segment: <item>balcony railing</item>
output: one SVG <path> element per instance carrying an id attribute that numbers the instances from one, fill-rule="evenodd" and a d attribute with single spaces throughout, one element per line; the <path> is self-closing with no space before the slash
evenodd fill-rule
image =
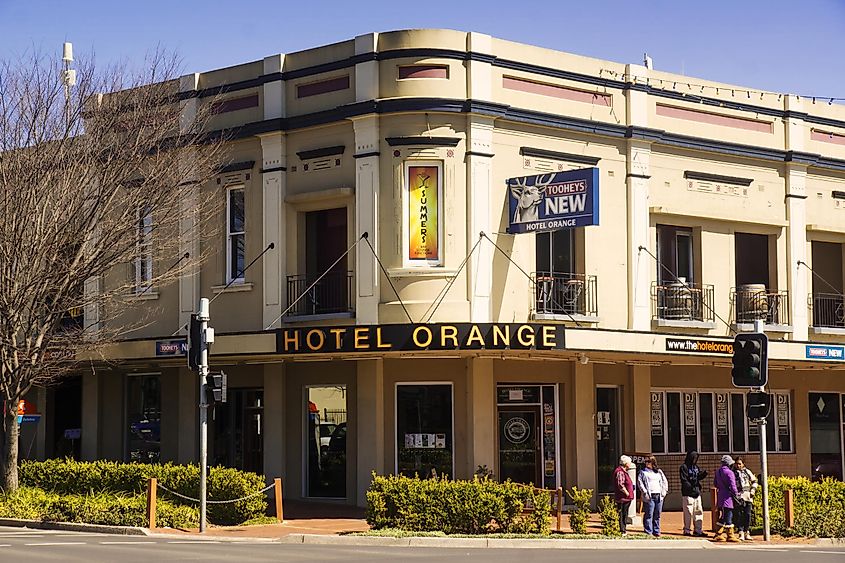
<path id="1" fill-rule="evenodd" d="M 661 283 L 656 283 L 652 285 L 653 318 L 661 320 L 676 321 L 683 321 L 714 322 L 714 286 L 710 284 L 702 284 L 674 282 Z"/>
<path id="2" fill-rule="evenodd" d="M 305 296 L 300 299 L 287 315 L 290 316 L 321 315 L 327 314 L 352 313 L 354 300 L 353 272 L 329 272 L 315 285 L 309 289 L 315 278 L 304 275 L 295 275 L 287 276 L 287 303 L 293 303 L 308 290 Z"/>
<path id="3" fill-rule="evenodd" d="M 838 294 L 828 294 L 820 293 L 812 296 L 813 316 L 813 327 L 839 328 L 845 328 L 845 296 Z"/>
<path id="4" fill-rule="evenodd" d="M 555 272 L 535 272 L 533 277 L 535 289 L 534 295 L 535 307 L 535 312 L 539 314 L 549 314 L 597 316 L 597 276 Z"/>
<path id="5" fill-rule="evenodd" d="M 789 310 L 789 299 L 787 291 L 771 291 L 761 284 L 749 284 L 732 289 L 734 301 L 735 319 L 736 324 L 745 323 L 752 323 L 758 319 L 769 325 L 790 325 Z"/>

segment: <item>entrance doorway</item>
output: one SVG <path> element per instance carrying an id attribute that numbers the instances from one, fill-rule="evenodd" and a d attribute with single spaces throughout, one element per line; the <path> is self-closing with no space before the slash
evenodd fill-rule
<path id="1" fill-rule="evenodd" d="M 500 407 L 498 417 L 499 439 L 499 472 L 502 480 L 510 479 L 514 482 L 539 485 L 541 481 L 541 452 L 539 436 L 539 430 L 540 408 L 536 406 L 532 407 L 524 406 L 517 407 Z"/>
<path id="2" fill-rule="evenodd" d="M 52 440 L 48 440 L 47 457 L 60 458 L 69 457 L 75 459 L 80 459 L 81 447 L 82 393 L 82 382 L 81 377 L 74 377 L 66 380 L 58 386 L 48 390 L 48 401 L 52 406 L 54 413 L 51 432 Z"/>
<path id="3" fill-rule="evenodd" d="M 843 480 L 843 423 L 845 416 L 845 396 L 837 393 L 809 393 L 809 407 L 811 450 L 811 471 L 813 480 L 819 480 L 825 477 L 831 477 L 838 480 Z"/>
<path id="4" fill-rule="evenodd" d="M 531 483 L 538 487 L 553 489 L 561 485 L 558 455 L 558 406 L 556 385 L 499 385 L 497 389 L 498 412 L 497 417 L 499 462 L 498 475 L 501 482 L 509 478 L 513 481 L 526 484 Z"/>
<path id="5" fill-rule="evenodd" d="M 618 387 L 597 387 L 596 392 L 597 485 L 598 493 L 612 493 L 614 489 L 613 484 L 613 472 L 620 456 L 620 415 L 618 403 Z"/>
<path id="6" fill-rule="evenodd" d="M 214 407 L 214 426 L 213 463 L 262 474 L 263 470 L 263 389 L 231 389 L 227 391 L 227 402 Z"/>

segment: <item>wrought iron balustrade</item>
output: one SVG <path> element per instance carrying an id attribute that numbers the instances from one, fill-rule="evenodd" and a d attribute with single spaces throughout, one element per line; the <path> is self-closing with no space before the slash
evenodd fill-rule
<path id="1" fill-rule="evenodd" d="M 841 294 L 830 294 L 820 293 L 812 296 L 813 317 L 813 327 L 845 328 L 845 297 Z"/>
<path id="2" fill-rule="evenodd" d="M 714 322 L 714 286 L 710 284 L 700 284 L 688 282 L 684 283 L 679 282 L 652 283 L 652 314 L 655 319 L 674 321 Z"/>
<path id="3" fill-rule="evenodd" d="M 288 312 L 288 316 L 297 316 L 348 313 L 353 313 L 354 294 L 353 273 L 349 271 L 329 272 L 314 286 L 310 288 L 316 278 L 305 275 L 295 275 L 287 276 L 287 302 L 292 303 L 299 299 L 295 306 Z"/>
<path id="4" fill-rule="evenodd" d="M 757 320 L 762 320 L 765 324 L 774 325 L 790 325 L 789 308 L 789 297 L 787 291 L 771 291 L 761 284 L 751 284 L 737 287 L 732 290 L 736 323 L 752 323 Z"/>
<path id="5" fill-rule="evenodd" d="M 534 282 L 534 300 L 535 312 L 539 314 L 551 314 L 597 316 L 597 281 L 596 276 L 579 274 L 554 272 L 535 272 L 532 278 Z"/>

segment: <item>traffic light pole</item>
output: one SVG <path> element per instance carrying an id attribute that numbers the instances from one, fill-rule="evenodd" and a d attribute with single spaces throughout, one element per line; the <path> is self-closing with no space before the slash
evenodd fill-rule
<path id="1" fill-rule="evenodd" d="M 758 423 L 760 442 L 761 474 L 762 508 L 764 540 L 769 542 L 770 538 L 769 498 L 768 495 L 768 482 L 767 451 L 766 419 L 761 419 Z"/>
<path id="2" fill-rule="evenodd" d="M 767 449 L 766 418 L 762 418 L 758 420 L 758 431 L 760 443 L 761 480 L 762 500 L 762 511 L 763 523 L 764 541 L 770 541 L 770 518 L 769 507 L 768 484 Z M 755 332 L 764 333 L 764 322 L 761 320 L 755 320 Z M 760 392 L 765 391 L 765 387 L 760 387 Z M 767 356 L 765 361 L 768 362 Z"/>
<path id="3" fill-rule="evenodd" d="M 207 417 L 208 407 L 205 389 L 205 384 L 209 369 L 208 347 L 205 341 L 209 318 L 209 299 L 203 298 L 199 301 L 198 319 L 200 323 L 200 333 L 202 341 L 200 351 L 200 359 L 198 368 L 199 376 L 199 441 L 200 473 L 200 489 L 199 493 L 200 503 L 200 514 L 199 529 L 200 533 L 204 533 L 206 529 L 206 514 L 207 504 L 206 500 L 207 478 Z"/>

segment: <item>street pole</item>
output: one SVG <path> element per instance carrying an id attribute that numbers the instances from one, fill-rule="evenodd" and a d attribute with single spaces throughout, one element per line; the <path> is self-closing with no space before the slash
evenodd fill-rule
<path id="1" fill-rule="evenodd" d="M 759 420 L 758 424 L 760 443 L 761 473 L 762 506 L 764 541 L 770 541 L 770 535 L 769 503 L 768 490 L 767 451 L 766 419 L 764 418 Z"/>
<path id="2" fill-rule="evenodd" d="M 768 485 L 767 450 L 766 418 L 758 419 L 758 431 L 760 443 L 761 482 L 762 498 L 762 513 L 763 521 L 764 541 L 770 541 L 770 519 L 769 508 Z M 755 320 L 754 325 L 755 332 L 764 333 L 764 320 Z M 760 387 L 760 392 L 765 392 L 765 387 Z"/>
<path id="3" fill-rule="evenodd" d="M 209 298 L 201 298 L 199 302 L 198 317 L 200 324 L 201 346 L 198 370 L 199 374 L 199 422 L 200 488 L 199 494 L 200 500 L 200 520 L 199 529 L 200 533 L 204 533 L 206 529 L 206 515 L 207 503 L 206 499 L 207 477 L 207 412 L 208 408 L 205 391 L 205 383 L 208 372 L 208 347 L 205 341 L 209 318 Z"/>

